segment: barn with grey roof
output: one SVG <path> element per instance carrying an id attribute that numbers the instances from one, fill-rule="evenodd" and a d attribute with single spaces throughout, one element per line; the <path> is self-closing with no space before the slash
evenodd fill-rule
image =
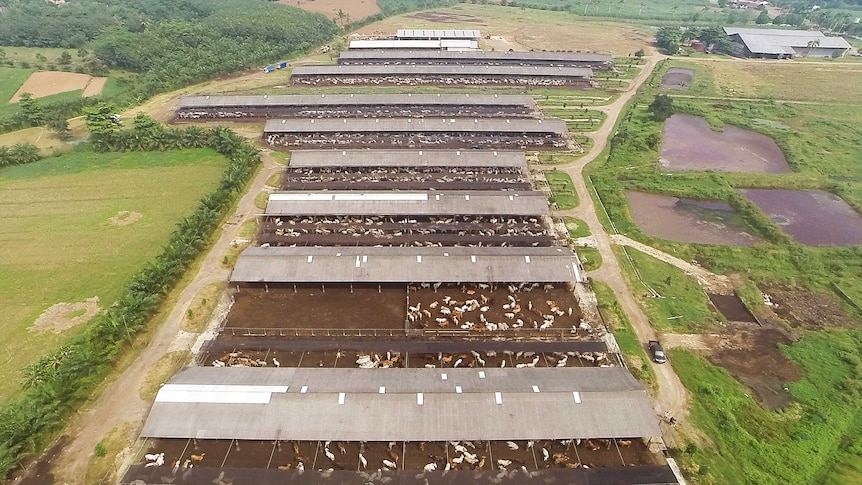
<path id="1" fill-rule="evenodd" d="M 582 67 L 605 71 L 614 68 L 613 56 L 605 54 L 561 52 L 462 51 L 416 50 L 394 49 L 361 50 L 341 51 L 337 64 L 346 65 L 379 64 L 408 65 L 496 65 Z"/>
<path id="2" fill-rule="evenodd" d="M 574 253 L 566 248 L 411 247 L 349 247 L 249 247 L 241 253 L 231 275 L 231 281 L 237 283 L 403 283 L 426 282 L 480 283 L 501 282 L 573 282 L 581 280 Z"/>
<path id="3" fill-rule="evenodd" d="M 141 435 L 145 437 L 170 438 L 327 441 L 428 441 L 626 438 L 661 436 L 657 419 L 644 388 L 624 368 L 496 369 L 367 369 L 269 368 L 256 369 L 207 367 L 185 369 L 160 389 Z M 469 409 L 469 413 L 455 411 Z"/>
<path id="4" fill-rule="evenodd" d="M 291 74 L 291 83 L 295 85 L 396 85 L 409 86 L 426 84 L 499 85 L 562 86 L 590 87 L 593 76 L 592 69 L 579 67 L 499 65 L 379 65 L 308 65 L 295 67 Z"/>
<path id="5" fill-rule="evenodd" d="M 307 118 L 334 117 L 340 118 L 353 117 L 419 117 L 432 116 L 483 117 L 530 117 L 535 115 L 536 103 L 532 97 L 523 95 L 473 94 L 325 94 L 319 95 L 193 96 L 181 98 L 176 114 L 176 121 L 192 121 L 212 119 L 261 119 L 294 117 Z"/>
<path id="6" fill-rule="evenodd" d="M 733 53 L 740 56 L 779 59 L 798 57 L 832 58 L 843 57 L 852 46 L 842 37 L 828 36 L 819 31 L 809 30 L 768 29 L 725 27 L 724 30 L 734 43 Z"/>

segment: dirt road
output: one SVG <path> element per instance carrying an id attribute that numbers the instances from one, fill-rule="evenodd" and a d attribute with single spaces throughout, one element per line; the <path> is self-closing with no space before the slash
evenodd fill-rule
<path id="1" fill-rule="evenodd" d="M 615 125 L 627 102 L 633 97 L 637 90 L 648 78 L 658 63 L 664 58 L 653 52 L 643 68 L 617 100 L 601 109 L 607 114 L 607 119 L 598 131 L 586 134 L 594 141 L 592 148 L 585 156 L 570 164 L 557 166 L 557 170 L 564 170 L 571 176 L 581 204 L 575 209 L 555 212 L 557 216 L 574 216 L 586 222 L 594 239 L 596 248 L 601 255 L 603 263 L 599 269 L 588 273 L 589 276 L 610 286 L 632 324 L 641 343 L 656 338 L 656 332 L 625 282 L 620 266 L 612 249 L 612 240 L 599 221 L 594 203 L 582 172 L 584 167 L 598 157 L 610 141 Z M 658 392 L 654 400 L 655 411 L 659 414 L 670 413 L 679 418 L 684 416 L 688 407 L 689 397 L 686 390 L 670 365 L 653 364 L 658 383 Z"/>
<path id="2" fill-rule="evenodd" d="M 261 154 L 265 165 L 252 182 L 248 191 L 240 201 L 234 214 L 223 227 L 221 235 L 206 257 L 193 281 L 183 291 L 178 302 L 163 325 L 157 329 L 148 345 L 128 368 L 91 401 L 92 405 L 85 408 L 74 417 L 67 428 L 68 441 L 52 462 L 52 471 L 55 476 L 55 483 L 81 484 L 85 482 L 86 469 L 94 448 L 110 430 L 124 422 L 132 422 L 137 430 L 142 426 L 152 403 L 139 398 L 139 390 L 153 367 L 164 355 L 173 350 L 172 345 L 180 331 L 179 324 L 196 294 L 213 282 L 226 281 L 230 272 L 220 264 L 222 256 L 236 237 L 242 223 L 255 217 L 258 211 L 254 204 L 255 197 L 265 186 L 266 180 L 283 168 L 265 152 Z"/>

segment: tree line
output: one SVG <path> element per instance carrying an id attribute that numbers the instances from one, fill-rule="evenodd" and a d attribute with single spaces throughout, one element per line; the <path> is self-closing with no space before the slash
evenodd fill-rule
<path id="1" fill-rule="evenodd" d="M 144 0 L 133 2 L 118 0 L 82 0 L 62 6 L 53 6 L 42 0 L 13 0 L 7 10 L 0 14 L 0 44 L 52 46 L 66 47 L 61 39 L 77 28 L 74 13 L 85 6 L 97 12 L 114 12 L 109 22 L 98 15 L 86 21 L 97 23 L 85 27 L 91 35 L 85 36 L 99 68 L 117 68 L 137 73 L 117 80 L 123 90 L 108 101 L 120 106 L 136 105 L 155 94 L 307 52 L 314 46 L 328 42 L 338 31 L 338 27 L 323 15 L 260 0 Z M 103 96 L 97 99 L 84 98 L 45 105 L 46 112 L 71 117 L 80 114 L 83 107 L 108 100 Z M 0 120 L 0 133 L 41 124 L 22 112 Z M 50 19 L 61 14 L 71 17 L 55 31 Z M 43 20 L 40 14 L 50 12 Z"/>
<path id="2" fill-rule="evenodd" d="M 182 129 L 166 129 L 147 116 L 138 115 L 130 129 L 122 129 L 110 120 L 111 106 L 99 106 L 88 110 L 87 121 L 93 133 L 93 149 L 100 151 L 164 150 L 209 147 L 230 159 L 218 187 L 202 197 L 194 213 L 180 220 L 161 254 L 149 262 L 132 278 L 118 301 L 93 320 L 86 329 L 56 351 L 45 356 L 25 369 L 24 384 L 26 391 L 4 404 L 0 410 L 0 481 L 9 475 L 29 454 L 39 452 L 63 426 L 66 420 L 91 394 L 108 373 L 119 356 L 146 324 L 188 267 L 204 248 L 207 241 L 260 162 L 258 151 L 244 139 L 225 128 L 203 129 L 195 126 Z"/>

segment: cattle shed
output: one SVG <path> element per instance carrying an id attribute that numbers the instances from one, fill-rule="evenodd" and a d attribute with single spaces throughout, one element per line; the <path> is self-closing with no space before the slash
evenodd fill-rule
<path id="1" fill-rule="evenodd" d="M 524 95 L 472 94 L 323 94 L 319 95 L 252 95 L 232 96 L 210 95 L 184 97 L 180 99 L 179 109 L 236 108 L 287 108 L 361 106 L 429 106 L 436 107 L 448 105 L 479 106 L 506 106 L 535 108 L 536 104 L 533 97 Z"/>
<path id="2" fill-rule="evenodd" d="M 465 134 L 481 133 L 488 134 L 526 134 L 563 136 L 568 130 L 565 121 L 554 119 L 511 119 L 485 118 L 468 119 L 436 118 L 415 119 L 411 118 L 362 118 L 355 119 L 271 119 L 266 122 L 263 134 L 304 134 L 349 133 L 385 134 L 394 133 L 442 133 Z"/>
<path id="3" fill-rule="evenodd" d="M 343 246 L 339 247 L 249 247 L 241 253 L 230 277 L 233 283 L 406 283 L 425 282 L 480 283 L 503 282 L 574 282 L 580 279 L 574 252 L 565 248 L 453 247 L 368 247 Z"/>
<path id="4" fill-rule="evenodd" d="M 407 40 L 423 40 L 446 39 L 466 39 L 477 40 L 481 38 L 480 30 L 470 29 L 401 29 L 396 32 L 396 38 Z"/>
<path id="5" fill-rule="evenodd" d="M 489 65 L 553 66 L 574 67 L 589 67 L 596 70 L 608 70 L 614 67 L 613 56 L 605 54 L 563 52 L 517 52 L 495 51 L 461 51 L 405 50 L 378 49 L 380 50 L 365 50 L 341 51 L 337 64 L 445 64 L 468 65 L 472 64 Z"/>
<path id="6" fill-rule="evenodd" d="M 298 150 L 291 152 L 289 168 L 356 167 L 501 167 L 526 168 L 525 152 L 509 150 L 494 151 L 488 150 L 375 150 L 359 149 L 357 150 Z"/>
<path id="7" fill-rule="evenodd" d="M 724 30 L 734 43 L 733 53 L 740 56 L 778 59 L 798 57 L 832 58 L 843 57 L 852 46 L 842 37 L 829 37 L 819 31 L 808 30 L 768 29 L 725 27 Z"/>
<path id="8" fill-rule="evenodd" d="M 504 65 L 397 65 L 376 64 L 372 65 L 332 65 L 296 66 L 291 73 L 291 83 L 296 84 L 406 84 L 410 85 L 427 83 L 444 84 L 496 84 L 575 85 L 588 84 L 593 77 L 592 69 L 579 67 L 534 66 Z"/>
<path id="9" fill-rule="evenodd" d="M 517 192 L 513 191 L 372 191 L 364 192 L 328 190 L 324 191 L 299 191 L 270 193 L 265 215 L 270 216 L 433 216 L 463 215 L 542 216 L 549 212 L 546 196 L 542 192 L 534 191 Z"/>
<path id="10" fill-rule="evenodd" d="M 657 419 L 646 393 L 628 371 L 620 367 L 596 368 L 524 369 L 411 369 L 265 368 L 258 369 L 200 367 L 183 369 L 161 388 L 140 436 L 152 438 L 329 441 L 425 441 L 629 438 L 661 436 Z"/>
<path id="11" fill-rule="evenodd" d="M 348 46 L 349 49 L 415 49 L 444 50 L 475 50 L 479 48 L 478 41 L 469 39 L 446 39 L 424 40 L 388 39 L 381 40 L 351 40 Z"/>

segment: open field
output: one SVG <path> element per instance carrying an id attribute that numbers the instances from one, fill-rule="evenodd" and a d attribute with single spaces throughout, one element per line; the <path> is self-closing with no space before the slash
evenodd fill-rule
<path id="1" fill-rule="evenodd" d="M 31 74 L 9 101 L 11 103 L 17 103 L 23 93 L 30 93 L 33 98 L 40 98 L 56 94 L 81 90 L 83 96 L 92 96 L 100 94 L 107 80 L 103 77 L 94 77 L 84 74 L 54 71 L 39 71 Z"/>
<path id="2" fill-rule="evenodd" d="M 564 10 L 580 15 L 585 15 L 591 17 L 607 17 L 637 20 L 650 20 L 654 19 L 683 21 L 696 15 L 698 19 L 703 20 L 717 19 L 722 15 L 722 9 L 718 7 L 716 3 L 705 0 L 665 0 L 654 2 L 620 2 L 616 0 L 531 0 L 523 2 L 516 2 L 518 6 L 527 5 L 534 8 L 559 11 Z M 500 0 L 491 0 L 491 2 L 500 3 Z"/>
<path id="3" fill-rule="evenodd" d="M 582 52 L 600 52 L 623 56 L 630 55 L 639 49 L 644 48 L 651 39 L 651 35 L 627 25 L 610 22 L 583 22 L 578 16 L 565 12 L 554 12 L 530 9 L 502 8 L 486 5 L 462 4 L 448 8 L 436 10 L 432 14 L 421 12 L 392 17 L 361 28 L 359 33 L 370 34 L 375 32 L 394 33 L 398 28 L 457 29 L 461 28 L 480 29 L 483 35 L 490 35 L 493 39 L 481 41 L 484 48 L 499 50 L 576 50 Z M 577 29 L 572 28 L 572 22 L 577 22 Z"/>
<path id="4" fill-rule="evenodd" d="M 570 177 L 566 172 L 553 170 L 543 172 L 552 192 L 551 202 L 556 204 L 560 210 L 572 209 L 579 204 L 578 197 L 573 183 Z"/>
<path id="5" fill-rule="evenodd" d="M 323 14 L 327 17 L 340 24 L 345 22 L 356 21 L 380 12 L 380 8 L 377 4 L 376 0 L 279 0 L 279 3 Z M 343 19 L 338 16 L 339 11 L 347 16 Z"/>
<path id="6" fill-rule="evenodd" d="M 82 151 L 0 171 L 0 206 L 4 215 L 0 223 L 3 247 L 16 258 L 4 260 L 0 268 L 4 276 L 0 281 L 0 305 L 6 323 L 0 331 L 0 346 L 17 349 L 0 359 L 0 399 L 4 400 L 19 388 L 20 371 L 23 367 L 64 342 L 76 330 L 69 330 L 58 335 L 27 331 L 37 317 L 49 307 L 60 302 L 77 302 L 98 295 L 102 309 L 111 304 L 119 295 L 128 278 L 146 261 L 158 254 L 179 217 L 191 212 L 200 197 L 216 183 L 226 162 L 209 149 L 163 153 L 98 154 Z M 109 220 L 121 211 L 141 214 L 135 223 L 114 226 Z"/>
<path id="7" fill-rule="evenodd" d="M 738 59 L 720 60 L 691 59 L 685 63 L 706 67 L 712 74 L 715 95 L 742 98 L 782 99 L 804 101 L 854 103 L 862 103 L 862 65 L 854 63 L 834 63 L 745 60 Z M 693 87 L 699 83 L 696 72 Z M 697 94 L 685 92 L 680 94 Z M 683 65 L 677 63 L 671 65 Z"/>
<path id="8" fill-rule="evenodd" d="M 21 69 L 5 67 L 0 67 L 0 105 L 9 103 L 20 87 L 34 71 L 27 69 Z"/>

